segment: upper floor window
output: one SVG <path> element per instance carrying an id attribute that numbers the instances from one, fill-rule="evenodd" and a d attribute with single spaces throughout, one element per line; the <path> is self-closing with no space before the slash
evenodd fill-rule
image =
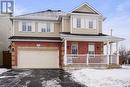
<path id="1" fill-rule="evenodd" d="M 77 18 L 77 28 L 81 28 L 81 18 Z"/>
<path id="2" fill-rule="evenodd" d="M 28 21 L 20 21 L 19 24 L 19 31 L 24 32 L 35 32 L 35 26 L 34 28 L 35 25 L 36 24 Z"/>
<path id="3" fill-rule="evenodd" d="M 88 28 L 91 29 L 96 29 L 96 20 L 89 20 L 88 23 Z"/>
<path id="4" fill-rule="evenodd" d="M 84 25 L 84 19 L 82 18 L 73 18 L 73 28 L 85 28 Z"/>
<path id="5" fill-rule="evenodd" d="M 54 24 L 52 23 L 38 23 L 38 32 L 54 32 Z"/>
<path id="6" fill-rule="evenodd" d="M 93 21 L 89 21 L 89 28 L 93 28 Z"/>
<path id="7" fill-rule="evenodd" d="M 22 22 L 22 31 L 25 32 L 31 32 L 32 30 L 32 26 L 30 22 Z"/>
<path id="8" fill-rule="evenodd" d="M 97 26 L 96 25 L 97 23 L 95 19 L 91 19 L 82 17 L 81 18 L 77 17 L 73 17 L 72 23 L 74 24 L 72 24 L 73 28 L 79 29 L 77 28 L 81 29 L 79 28 L 84 29 L 96 29 Z"/>

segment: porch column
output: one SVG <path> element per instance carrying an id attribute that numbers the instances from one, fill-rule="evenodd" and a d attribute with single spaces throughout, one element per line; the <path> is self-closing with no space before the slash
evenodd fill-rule
<path id="1" fill-rule="evenodd" d="M 107 63 L 109 66 L 109 40 L 107 43 Z"/>
<path id="2" fill-rule="evenodd" d="M 67 40 L 64 40 L 64 65 L 67 65 Z"/>
<path id="3" fill-rule="evenodd" d="M 118 46 L 118 42 L 116 42 L 116 48 L 117 60 L 117 64 L 119 64 L 119 51 Z"/>
<path id="4" fill-rule="evenodd" d="M 109 60 L 110 62 L 108 63 L 112 63 L 112 43 L 110 43 L 110 53 Z"/>

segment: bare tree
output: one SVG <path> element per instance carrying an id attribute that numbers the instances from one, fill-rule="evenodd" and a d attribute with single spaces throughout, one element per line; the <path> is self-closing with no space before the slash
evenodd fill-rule
<path id="1" fill-rule="evenodd" d="M 125 47 L 123 46 L 122 45 L 119 49 L 119 53 L 120 59 L 121 62 L 127 64 L 129 63 L 130 55 L 130 51 L 127 51 Z"/>

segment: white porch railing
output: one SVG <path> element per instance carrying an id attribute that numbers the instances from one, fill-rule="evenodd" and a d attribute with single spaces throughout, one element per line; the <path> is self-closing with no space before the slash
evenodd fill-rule
<path id="1" fill-rule="evenodd" d="M 108 59 L 108 56 L 103 54 L 90 54 L 92 55 L 88 54 L 67 54 L 67 64 L 108 64 L 108 62 L 108 60 L 110 65 L 111 64 L 117 64 L 117 57 L 118 59 L 117 55 L 110 55 L 109 57 L 109 61 Z"/>

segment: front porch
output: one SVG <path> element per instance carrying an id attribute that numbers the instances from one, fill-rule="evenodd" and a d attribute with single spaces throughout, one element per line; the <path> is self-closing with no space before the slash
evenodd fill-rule
<path id="1" fill-rule="evenodd" d="M 64 64 L 64 68 L 84 68 L 88 67 L 97 68 L 118 68 L 120 67 L 119 62 L 119 54 L 118 45 L 119 41 L 121 41 L 125 39 L 121 38 L 109 36 L 78 36 L 73 37 L 73 35 L 66 35 L 68 36 L 63 35 L 64 41 L 64 55 L 63 60 Z M 113 54 L 112 52 L 112 49 L 113 43 L 115 43 L 116 50 Z M 78 45 L 78 47 L 77 44 L 74 48 L 72 45 L 72 43 L 77 43 Z M 76 50 L 73 53 L 73 49 Z M 74 49 L 76 48 L 77 45 L 77 48 L 78 49 Z M 91 45 L 95 44 L 94 45 L 94 46 Z M 88 45 L 90 44 L 91 46 Z M 70 43 L 71 41 L 71 45 Z"/>
<path id="2" fill-rule="evenodd" d="M 118 59 L 118 55 L 109 55 L 109 57 L 108 59 L 108 55 L 100 54 L 85 54 L 87 55 L 83 54 L 67 54 L 67 64 L 87 64 L 85 65 L 94 64 L 117 64 L 118 66 L 119 62 Z"/>
<path id="3" fill-rule="evenodd" d="M 66 69 L 67 67 L 73 69 L 71 68 L 77 69 L 89 67 L 87 68 L 119 68 L 120 67 L 118 57 L 119 59 L 119 55 L 114 54 L 116 55 L 108 55 L 110 56 L 103 54 L 92 54 L 94 55 L 90 54 L 92 55 L 88 54 L 76 54 L 78 55 L 72 54 L 67 54 L 67 64 L 65 65 Z"/>

